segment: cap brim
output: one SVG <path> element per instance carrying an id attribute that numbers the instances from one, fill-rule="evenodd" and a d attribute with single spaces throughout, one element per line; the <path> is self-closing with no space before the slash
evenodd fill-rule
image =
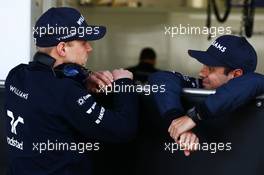
<path id="1" fill-rule="evenodd" d="M 98 40 L 104 37 L 106 33 L 106 27 L 104 26 L 92 26 L 90 25 L 88 26 L 93 28 L 93 32 L 91 34 L 85 33 L 84 37 L 83 38 L 84 40 L 91 41 Z"/>
<path id="2" fill-rule="evenodd" d="M 221 63 L 217 58 L 213 57 L 210 55 L 205 51 L 189 50 L 188 49 L 188 54 L 193 58 L 194 58 L 200 62 L 201 63 L 208 66 L 225 66 L 225 64 Z"/>

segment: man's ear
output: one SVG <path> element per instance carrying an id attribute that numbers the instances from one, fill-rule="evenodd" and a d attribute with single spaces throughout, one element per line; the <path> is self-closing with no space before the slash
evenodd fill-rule
<path id="1" fill-rule="evenodd" d="M 232 71 L 233 73 L 233 77 L 235 78 L 243 75 L 243 70 L 241 69 L 236 69 Z"/>
<path id="2" fill-rule="evenodd" d="M 67 55 L 66 54 L 65 49 L 66 51 L 65 46 L 66 48 L 66 43 L 64 42 L 60 42 L 56 47 L 57 52 L 59 56 L 63 57 Z"/>

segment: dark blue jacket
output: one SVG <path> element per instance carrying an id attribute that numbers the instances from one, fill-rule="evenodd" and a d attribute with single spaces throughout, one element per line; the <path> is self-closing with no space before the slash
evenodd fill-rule
<path id="1" fill-rule="evenodd" d="M 235 78 L 231 80 L 227 83 L 216 89 L 216 93 L 208 96 L 202 103 L 195 106 L 196 109 L 202 119 L 203 120 L 221 117 L 223 115 L 233 111 L 245 104 L 257 96 L 264 94 L 264 76 L 260 74 L 256 73 L 249 73 L 242 76 Z M 186 112 L 183 107 L 181 99 L 182 93 L 182 88 L 203 88 L 201 84 L 201 80 L 197 79 L 175 72 L 170 72 L 164 71 L 155 73 L 149 78 L 149 83 L 152 85 L 165 85 L 165 92 L 161 93 L 153 93 L 154 99 L 157 106 L 160 112 L 161 116 L 170 122 L 174 119 L 182 116 L 186 114 Z"/>
<path id="2" fill-rule="evenodd" d="M 5 83 L 6 103 L 5 107 L 6 113 L 6 121 L 7 139 L 9 150 L 9 174 L 14 175 L 85 175 L 91 174 L 91 152 L 100 151 L 100 141 L 119 142 L 129 140 L 135 133 L 137 125 L 137 98 L 135 94 L 129 93 L 117 93 L 113 95 L 113 109 L 109 110 L 97 103 L 92 95 L 88 93 L 84 86 L 77 81 L 67 78 L 58 78 L 51 66 L 43 64 L 38 61 L 34 61 L 29 64 L 21 64 L 10 71 Z M 128 79 L 121 79 L 114 82 L 118 85 L 132 85 L 132 80 Z M 40 56 L 49 61 L 54 62 L 53 58 L 43 54 L 38 53 L 36 57 Z M 47 148 L 49 143 L 52 143 L 50 147 L 51 151 L 43 151 L 40 154 L 40 147 Z M 85 143 L 86 149 L 83 154 L 83 143 Z M 79 146 L 79 151 L 75 146 Z"/>

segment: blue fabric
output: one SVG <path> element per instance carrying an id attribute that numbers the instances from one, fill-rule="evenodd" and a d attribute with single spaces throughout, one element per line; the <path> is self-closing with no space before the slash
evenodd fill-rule
<path id="1" fill-rule="evenodd" d="M 97 40 L 103 38 L 106 32 L 106 27 L 102 26 L 98 26 L 88 25 L 83 16 L 75 9 L 67 7 L 62 7 L 56 8 L 52 7 L 43 14 L 41 16 L 37 21 L 34 28 L 34 37 L 36 41 L 36 45 L 40 47 L 49 47 L 57 45 L 60 42 L 64 42 L 76 40 L 84 40 L 88 41 Z"/>
<path id="2" fill-rule="evenodd" d="M 175 72 L 161 71 L 150 75 L 149 80 L 150 85 L 159 85 L 157 86 L 165 85 L 165 92 L 161 93 L 153 93 L 154 100 L 156 105 L 157 106 L 161 116 L 170 122 L 172 120 L 176 118 L 184 115 L 185 113 L 181 100 L 182 88 L 197 88 L 201 87 L 201 85 L 197 79 Z"/>
<path id="3" fill-rule="evenodd" d="M 222 116 L 237 109 L 248 102 L 253 99 L 257 96 L 264 94 L 264 76 L 260 74 L 256 73 L 249 73 L 240 77 L 232 79 L 227 83 L 216 89 L 216 93 L 207 97 L 204 102 L 195 106 L 198 112 L 202 119 L 208 119 L 217 118 Z M 158 72 L 152 75 L 149 79 L 150 84 L 166 85 L 165 86 L 166 91 L 163 93 L 153 93 L 153 97 L 162 117 L 170 121 L 178 117 L 180 117 L 186 114 L 186 111 L 184 111 L 181 99 L 182 92 L 182 88 L 200 88 L 202 87 L 198 81 L 194 78 L 188 77 L 176 72 L 165 72 Z"/>
<path id="4" fill-rule="evenodd" d="M 255 50 L 251 44 L 245 39 L 247 38 L 231 35 L 224 35 L 219 37 L 211 44 L 209 48 L 205 51 L 188 50 L 189 55 L 194 58 L 196 59 L 203 64 L 209 66 L 221 66 L 228 67 L 234 69 L 242 69 L 245 73 L 254 72 L 256 68 L 257 64 L 257 55 Z"/>
<path id="5" fill-rule="evenodd" d="M 137 127 L 137 98 L 136 94 L 130 93 L 119 93 L 113 94 L 113 108 L 110 110 L 105 108 L 95 101 L 94 97 L 78 82 L 68 78 L 57 78 L 51 68 L 37 62 L 33 62 L 28 65 L 22 64 L 11 70 L 6 80 L 5 88 L 6 86 L 5 95 L 6 103 L 5 107 L 6 115 L 6 125 L 7 137 L 17 141 L 23 144 L 23 150 L 9 144 L 9 156 L 10 160 L 9 167 L 9 173 L 13 175 L 45 175 L 49 174 L 64 175 L 87 175 L 91 174 L 91 152 L 80 153 L 75 151 L 45 151 L 40 154 L 37 150 L 33 150 L 33 143 L 43 142 L 47 143 L 48 140 L 54 143 L 58 142 L 67 143 L 94 143 L 98 141 L 121 142 L 130 140 L 135 134 Z M 11 111 L 15 121 L 17 121 L 19 116 L 23 118 L 23 123 L 18 123 L 16 127 L 16 134 L 12 129 L 11 118 L 7 111 Z M 116 84 L 131 85 L 134 83 L 129 79 L 120 79 L 115 82 Z"/>
<path id="6" fill-rule="evenodd" d="M 216 118 L 226 114 L 235 110 L 249 102 L 251 100 L 260 95 L 264 94 L 264 76 L 260 74 L 256 73 L 249 73 L 242 76 L 235 78 L 231 80 L 226 84 L 225 84 L 217 89 L 216 88 L 216 93 L 207 97 L 203 104 L 200 104 L 207 108 L 207 114 L 205 113 L 203 117 L 206 118 Z"/>

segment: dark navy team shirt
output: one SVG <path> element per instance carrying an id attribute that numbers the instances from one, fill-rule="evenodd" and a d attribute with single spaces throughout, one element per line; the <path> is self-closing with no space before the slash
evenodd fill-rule
<path id="1" fill-rule="evenodd" d="M 264 94 L 264 76 L 260 74 L 256 73 L 248 73 L 244 75 L 231 80 L 227 83 L 216 89 L 216 93 L 208 96 L 202 103 L 195 106 L 198 112 L 202 119 L 206 120 L 207 119 L 217 118 L 235 110 L 248 102 L 258 96 Z M 162 117 L 170 122 L 174 119 L 182 116 L 186 114 L 181 100 L 182 92 L 182 88 L 203 88 L 200 80 L 195 78 L 184 75 L 177 72 L 161 71 L 154 74 L 150 76 L 149 81 L 150 85 L 165 85 L 165 92 L 159 93 L 153 93 L 154 100 Z"/>
<path id="2" fill-rule="evenodd" d="M 99 104 L 95 99 L 80 83 L 68 78 L 58 78 L 51 67 L 35 61 L 28 64 L 21 64 L 10 71 L 5 83 L 5 95 L 6 102 L 5 106 L 6 114 L 6 134 L 9 151 L 9 175 L 16 175 L 88 175 L 92 173 L 91 168 L 91 152 L 96 151 L 100 151 L 100 141 L 115 142 L 121 142 L 129 140 L 134 136 L 137 126 L 137 96 L 132 93 L 116 93 L 113 95 L 112 108 L 110 110 Z M 83 153 L 78 153 L 81 151 L 72 151 L 66 148 L 63 150 L 58 150 L 41 152 L 34 146 L 42 144 L 42 150 L 48 142 L 55 144 L 64 143 L 68 143 L 68 145 L 82 143 L 90 143 L 88 150 Z M 114 82 L 118 85 L 131 85 L 134 83 L 129 79 L 121 79 Z"/>

